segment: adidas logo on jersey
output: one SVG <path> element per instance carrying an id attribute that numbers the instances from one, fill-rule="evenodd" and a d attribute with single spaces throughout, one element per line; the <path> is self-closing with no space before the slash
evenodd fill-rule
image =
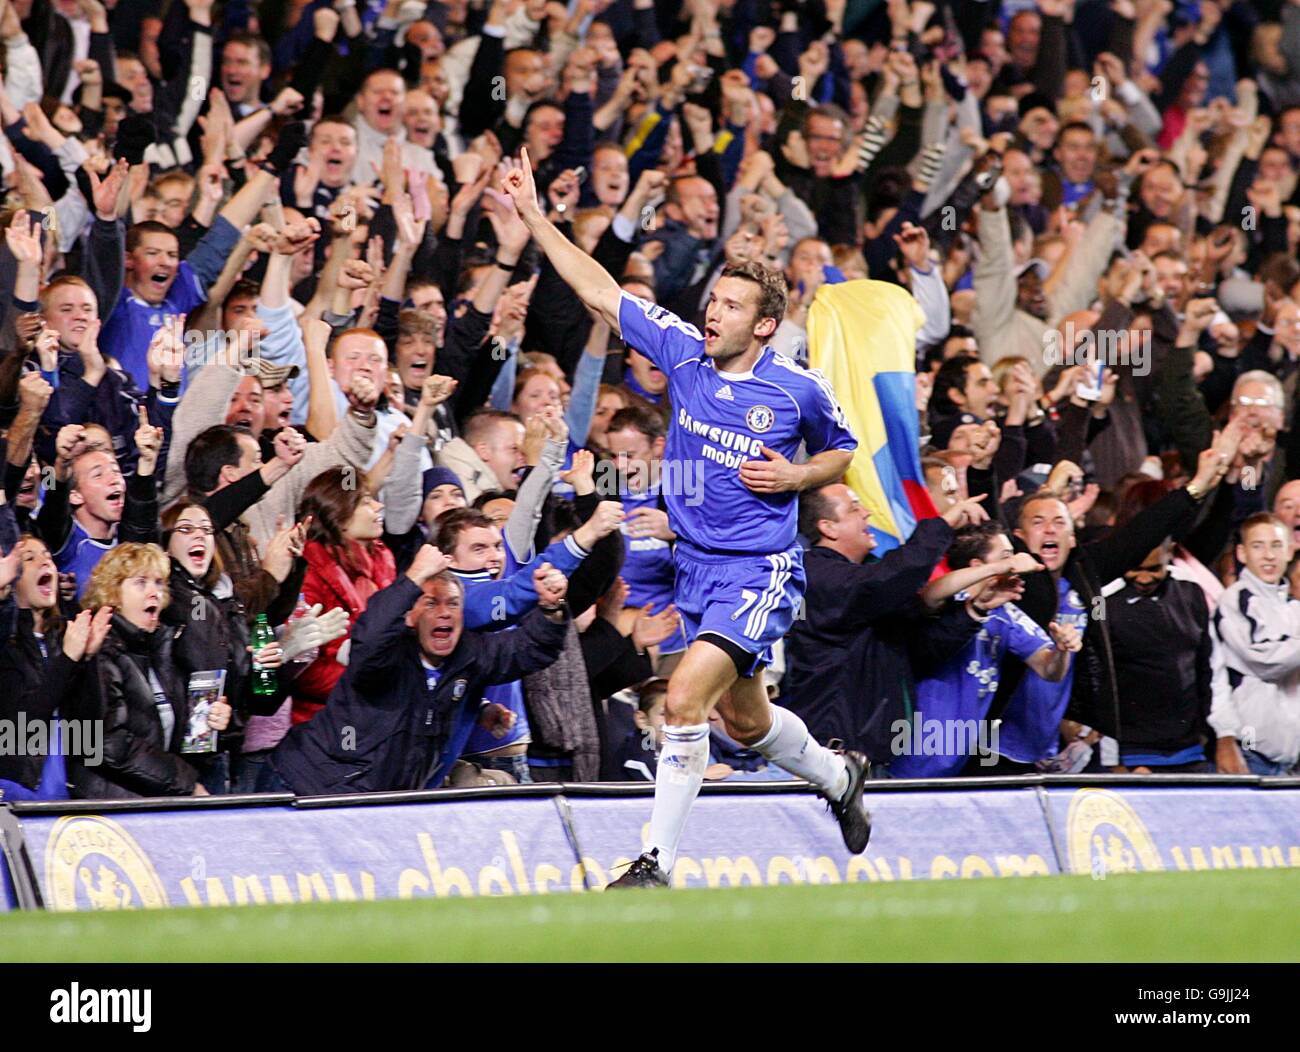
<path id="1" fill-rule="evenodd" d="M 734 397 L 729 384 L 725 384 L 715 392 L 715 397 L 722 400 L 734 401 Z"/>

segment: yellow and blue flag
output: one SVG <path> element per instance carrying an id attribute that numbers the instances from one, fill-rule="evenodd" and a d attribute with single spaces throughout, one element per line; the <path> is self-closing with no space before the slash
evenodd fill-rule
<path id="1" fill-rule="evenodd" d="M 918 520 L 937 514 L 925 485 L 919 452 L 920 430 L 915 401 L 916 336 L 925 320 L 920 307 L 907 289 L 887 281 L 855 280 L 821 286 L 810 308 L 808 321 L 809 365 L 821 371 L 830 383 L 859 444 L 845 480 L 871 512 L 871 527 L 882 553 L 908 540 Z"/>

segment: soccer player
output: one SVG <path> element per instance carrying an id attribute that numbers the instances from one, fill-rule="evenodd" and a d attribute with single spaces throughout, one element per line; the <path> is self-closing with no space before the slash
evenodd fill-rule
<path id="1" fill-rule="evenodd" d="M 842 476 L 857 444 L 823 378 L 774 353 L 766 344 L 784 316 L 787 295 L 781 274 L 752 263 L 725 267 L 708 301 L 704 334 L 664 309 L 625 293 L 611 275 L 547 221 L 539 205 L 526 148 L 505 176 L 504 185 L 530 233 L 557 271 L 589 307 L 667 376 L 674 413 L 664 459 L 703 467 L 703 502 L 677 492 L 664 493 L 671 528 L 676 534 L 676 602 L 692 641 L 670 680 L 653 810 L 643 853 L 611 887 L 666 886 L 686 819 L 701 786 L 709 755 L 709 713 L 717 708 L 731 737 L 819 787 L 837 818 L 847 846 L 855 854 L 866 848 L 871 822 L 861 799 L 868 763 L 859 753 L 837 753 L 817 743 L 796 714 L 771 706 L 759 671 L 770 659 L 769 648 L 789 630 L 804 584 L 801 550 L 797 542 L 797 493 Z M 804 464 L 791 461 L 802 441 L 811 457 Z"/>

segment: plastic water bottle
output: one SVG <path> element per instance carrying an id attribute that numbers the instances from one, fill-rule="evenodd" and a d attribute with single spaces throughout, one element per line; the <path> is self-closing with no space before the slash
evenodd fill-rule
<path id="1" fill-rule="evenodd" d="M 256 654 L 263 647 L 277 640 L 265 614 L 257 614 L 250 639 L 254 654 L 252 669 L 252 693 L 257 696 L 271 696 L 278 692 L 278 675 L 276 670 L 262 667 L 256 662 Z"/>
<path id="2" fill-rule="evenodd" d="M 290 627 L 302 618 L 307 616 L 310 608 L 305 599 L 304 595 L 300 593 L 295 609 L 286 622 Z M 317 659 L 319 655 L 319 647 L 313 647 L 294 658 L 294 664 L 309 664 Z"/>

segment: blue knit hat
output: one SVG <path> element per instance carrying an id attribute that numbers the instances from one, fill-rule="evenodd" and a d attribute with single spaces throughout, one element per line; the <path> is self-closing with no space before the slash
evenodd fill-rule
<path id="1" fill-rule="evenodd" d="M 422 500 L 427 499 L 430 493 L 440 485 L 452 485 L 460 489 L 463 496 L 465 493 L 463 485 L 457 474 L 451 469 L 441 466 L 436 466 L 423 471 L 422 484 L 423 493 Z"/>

